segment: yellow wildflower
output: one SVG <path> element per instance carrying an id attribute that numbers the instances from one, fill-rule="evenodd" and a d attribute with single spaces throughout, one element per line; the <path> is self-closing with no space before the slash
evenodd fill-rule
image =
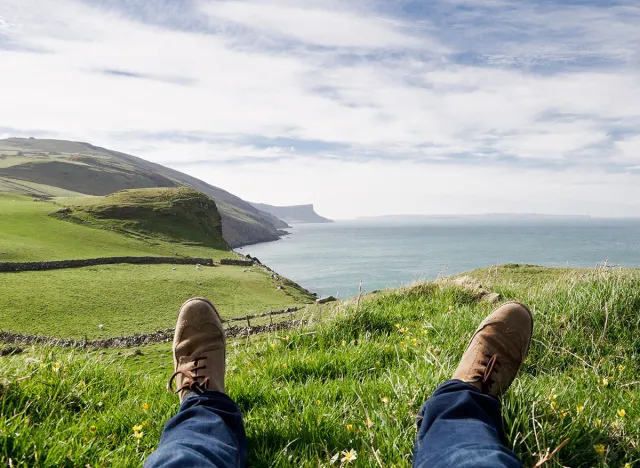
<path id="1" fill-rule="evenodd" d="M 58 373 L 60 369 L 62 364 L 60 362 L 56 362 L 53 368 L 54 372 Z"/>
<path id="2" fill-rule="evenodd" d="M 561 415 L 562 420 L 563 419 L 567 416 L 567 412 L 566 411 L 562 411 L 560 417 Z"/>
<path id="3" fill-rule="evenodd" d="M 282 368 L 286 369 L 287 368 L 287 364 L 285 363 L 283 363 L 282 366 Z"/>
<path id="4" fill-rule="evenodd" d="M 415 346 L 417 344 L 417 340 L 418 339 L 414 338 L 413 337 L 412 342 Z"/>
<path id="5" fill-rule="evenodd" d="M 582 413 L 584 410 L 584 406 L 580 405 L 581 406 L 577 406 L 576 409 L 578 413 Z"/>
<path id="6" fill-rule="evenodd" d="M 609 385 L 609 378 L 606 377 L 602 379 L 602 385 L 606 387 L 607 386 Z"/>
<path id="7" fill-rule="evenodd" d="M 270 346 L 273 350 L 274 349 L 277 347 L 277 344 L 275 343 L 271 343 Z"/>
<path id="8" fill-rule="evenodd" d="M 377 361 L 376 364 L 377 367 L 380 367 L 381 365 L 380 361 Z"/>
<path id="9" fill-rule="evenodd" d="M 136 432 L 134 433 L 134 437 L 137 439 L 141 439 L 143 437 L 144 433 L 145 432 L 139 431 L 141 432 Z"/>
<path id="10" fill-rule="evenodd" d="M 89 428 L 91 432 L 95 432 L 97 429 L 98 428 L 94 425 L 91 425 L 93 426 L 89 426 L 91 427 Z"/>
<path id="11" fill-rule="evenodd" d="M 619 365 L 618 368 L 619 372 L 623 372 L 625 368 L 625 366 L 623 365 Z"/>
<path id="12" fill-rule="evenodd" d="M 389 398 L 385 396 L 384 395 L 381 399 L 382 403 L 384 404 L 388 404 L 389 402 Z"/>
<path id="13" fill-rule="evenodd" d="M 595 419 L 594 423 L 596 427 L 600 427 L 602 423 L 603 422 L 599 419 Z"/>
<path id="14" fill-rule="evenodd" d="M 400 329 L 400 327 L 401 327 L 399 323 L 396 323 L 395 326 L 396 328 Z"/>
<path id="15" fill-rule="evenodd" d="M 146 402 L 142 404 L 142 407 L 143 411 L 148 411 L 149 407 L 149 406 Z"/>
<path id="16" fill-rule="evenodd" d="M 344 346 L 346 345 L 346 341 L 344 340 L 343 339 L 341 343 L 343 347 Z"/>
<path id="17" fill-rule="evenodd" d="M 594 448 L 597 453 L 602 454 L 605 452 L 606 447 L 602 444 L 597 444 L 599 445 L 594 445 Z"/>
<path id="18" fill-rule="evenodd" d="M 319 405 L 321 404 L 321 400 L 316 400 L 316 404 Z"/>
<path id="19" fill-rule="evenodd" d="M 357 453 L 354 449 L 350 449 L 352 450 L 342 452 L 343 457 L 341 460 L 342 463 L 351 463 L 351 462 L 356 460 L 357 458 Z"/>
<path id="20" fill-rule="evenodd" d="M 625 417 L 626 413 L 627 412 L 623 409 L 618 409 L 617 412 L 618 416 L 621 417 Z"/>
<path id="21" fill-rule="evenodd" d="M 132 429 L 133 429 L 134 432 L 138 432 L 142 430 L 142 425 L 134 425 Z"/>
<path id="22" fill-rule="evenodd" d="M 632 467 L 630 463 L 626 463 L 623 468 L 632 468 Z"/>
<path id="23" fill-rule="evenodd" d="M 550 404 L 551 408 L 554 410 L 556 409 L 557 405 L 556 401 L 552 401 Z"/>
<path id="24" fill-rule="evenodd" d="M 346 426 L 346 430 L 348 431 L 352 431 L 353 429 L 353 425 L 351 424 L 347 424 Z"/>

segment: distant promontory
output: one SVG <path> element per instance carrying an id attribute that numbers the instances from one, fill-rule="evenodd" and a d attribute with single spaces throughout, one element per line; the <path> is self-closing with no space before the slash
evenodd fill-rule
<path id="1" fill-rule="evenodd" d="M 296 224 L 297 223 L 330 223 L 334 221 L 323 217 L 316 213 L 312 204 L 305 205 L 285 206 L 274 206 L 258 203 L 252 203 L 253 206 L 259 210 L 270 214 L 288 223 Z"/>

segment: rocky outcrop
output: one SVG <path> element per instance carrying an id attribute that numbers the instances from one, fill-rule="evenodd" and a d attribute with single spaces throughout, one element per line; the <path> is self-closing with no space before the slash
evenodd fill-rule
<path id="1" fill-rule="evenodd" d="M 329 297 L 318 298 L 316 301 L 317 304 L 324 304 L 337 301 L 337 300 L 338 299 L 333 296 L 327 296 Z"/>
<path id="2" fill-rule="evenodd" d="M 89 259 L 69 260 L 30 262 L 0 262 L 0 272 L 40 271 L 91 266 L 114 264 L 166 264 L 214 266 L 213 259 L 199 258 L 161 257 L 104 257 Z"/>

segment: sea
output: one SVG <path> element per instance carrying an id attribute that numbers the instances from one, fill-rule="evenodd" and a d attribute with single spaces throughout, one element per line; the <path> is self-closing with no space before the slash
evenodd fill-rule
<path id="1" fill-rule="evenodd" d="M 627 267 L 640 267 L 640 219 L 547 218 L 515 219 L 486 219 L 478 218 L 375 219 L 344 221 L 327 224 L 297 224 L 287 231 L 291 233 L 278 241 L 242 247 L 236 251 L 254 256 L 274 270 L 321 296 L 333 295 L 340 298 L 357 295 L 361 280 L 363 292 L 410 284 L 415 281 L 435 279 L 439 276 L 457 274 L 478 268 L 507 263 L 534 264 L 544 266 L 593 267 L 602 262 Z"/>

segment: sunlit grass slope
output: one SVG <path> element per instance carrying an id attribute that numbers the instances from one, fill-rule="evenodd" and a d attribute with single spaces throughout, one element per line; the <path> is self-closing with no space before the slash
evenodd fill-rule
<path id="1" fill-rule="evenodd" d="M 445 282 L 423 284 L 364 297 L 358 309 L 353 301 L 315 315 L 313 324 L 298 329 L 228 342 L 228 391 L 243 409 L 249 441 L 251 466 L 325 467 L 336 453 L 349 449 L 358 452 L 353 466 L 410 466 L 416 412 L 437 386 L 450 377 L 474 329 L 494 306 L 479 300 L 477 284 Z M 529 270 L 536 274 L 550 273 L 545 281 L 524 281 L 524 269 L 518 281 L 510 281 L 508 269 L 501 269 L 482 286 L 503 293 L 502 300 L 525 300 L 534 312 L 536 327 L 531 352 L 516 382 L 502 400 L 509 444 L 523 459 L 525 466 L 533 466 L 547 450 L 568 442 L 545 467 L 637 466 L 640 461 L 640 383 L 640 279 L 635 271 L 566 272 Z M 0 464 L 20 466 L 139 466 L 156 445 L 164 423 L 178 408 L 177 398 L 166 393 L 165 382 L 171 372 L 169 345 L 143 347 L 143 356 L 127 357 L 127 351 L 88 354 L 46 349 L 0 359 L 0 374 L 6 379 L 0 391 Z M 143 425 L 141 439 L 134 437 L 134 426 Z"/>
<path id="2" fill-rule="evenodd" d="M 188 298 L 198 296 L 215 297 L 222 317 L 228 318 L 281 309 L 310 302 L 310 297 L 296 287 L 278 283 L 268 274 L 256 268 L 248 269 L 235 266 L 203 267 L 199 269 L 192 265 L 110 265 L 72 269 L 16 273 L 0 273 L 0 329 L 21 333 L 91 339 L 151 332 L 175 326 L 176 309 Z M 101 330 L 97 327 L 101 324 L 105 327 Z"/>

